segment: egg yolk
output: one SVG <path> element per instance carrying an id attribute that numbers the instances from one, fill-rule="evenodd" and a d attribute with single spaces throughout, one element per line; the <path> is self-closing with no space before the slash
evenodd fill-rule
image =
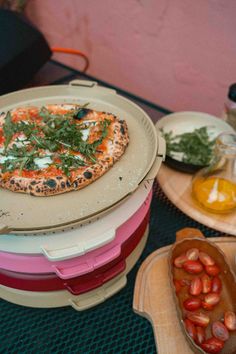
<path id="1" fill-rule="evenodd" d="M 198 202 L 204 207 L 209 210 L 215 212 L 225 212 L 230 211 L 236 207 L 236 185 L 233 183 L 225 179 L 214 177 L 204 178 L 198 177 L 193 183 L 192 189 L 193 195 Z"/>

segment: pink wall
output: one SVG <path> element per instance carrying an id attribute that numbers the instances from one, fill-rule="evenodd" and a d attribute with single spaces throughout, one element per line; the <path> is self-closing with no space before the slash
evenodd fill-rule
<path id="1" fill-rule="evenodd" d="M 26 10 L 27 16 L 41 29 L 52 46 L 60 46 L 76 48 L 85 51 L 90 59 L 91 65 L 88 73 L 175 111 L 186 110 L 203 111 L 217 115 L 221 114 L 228 85 L 236 80 L 236 42 L 235 38 L 236 28 L 235 16 L 236 12 L 236 0 L 123 0 L 117 1 L 113 0 L 30 0 Z M 56 54 L 56 58 L 77 68 L 82 68 L 82 61 L 71 56 Z"/>

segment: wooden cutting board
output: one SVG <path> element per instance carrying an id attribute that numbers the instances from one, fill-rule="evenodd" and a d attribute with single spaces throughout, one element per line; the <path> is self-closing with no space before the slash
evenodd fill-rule
<path id="1" fill-rule="evenodd" d="M 137 275 L 134 292 L 133 307 L 134 311 L 140 315 L 148 319 L 151 323 L 153 328 L 158 354 L 192 354 L 193 352 L 190 348 L 182 331 L 177 317 L 177 313 L 171 288 L 168 273 L 168 253 L 171 246 L 166 246 L 152 253 L 142 264 Z M 227 260 L 236 273 L 236 265 L 235 261 L 236 251 L 236 239 L 232 237 L 219 237 L 217 238 L 208 238 L 208 240 L 216 243 L 222 250 L 225 253 Z"/>
<path id="2" fill-rule="evenodd" d="M 214 229 L 219 231 L 225 234 L 230 234 L 236 236 L 236 211 L 228 214 L 217 214 L 208 212 L 198 206 L 198 205 L 191 196 L 192 175 L 183 173 L 170 168 L 163 164 L 162 165 L 160 171 L 158 172 L 157 179 L 163 191 L 171 202 L 184 213 L 200 223 Z"/>

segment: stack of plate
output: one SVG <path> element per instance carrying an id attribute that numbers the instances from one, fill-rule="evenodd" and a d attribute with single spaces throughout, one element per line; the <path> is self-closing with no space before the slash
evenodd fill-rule
<path id="1" fill-rule="evenodd" d="M 21 305 L 37 307 L 54 307 L 70 305 L 79 310 L 93 306 L 109 297 L 123 287 L 126 283 L 126 276 L 139 257 L 145 245 L 148 231 L 149 211 L 152 193 L 151 188 L 151 183 L 145 183 L 145 187 L 140 188 L 125 202 L 109 214 L 105 215 L 102 219 L 81 227 L 45 235 L 1 235 L 0 244 L 0 296 L 4 299 Z M 79 243 L 82 239 L 84 244 L 84 250 L 91 250 L 81 255 L 75 256 L 77 252 L 76 241 Z M 103 245 L 103 235 L 109 235 L 110 239 L 106 239 L 107 243 Z M 106 230 L 108 224 L 113 225 L 114 229 Z M 90 246 L 101 243 L 92 251 Z M 24 247 L 27 253 L 21 253 Z M 90 232 L 93 228 L 97 233 Z M 69 257 L 68 249 L 72 252 Z"/>
<path id="2" fill-rule="evenodd" d="M 108 298 L 125 286 L 128 273 L 137 261 L 146 243 L 148 232 L 150 203 L 152 195 L 152 185 L 163 158 L 165 147 L 150 119 L 139 107 L 119 96 L 112 90 L 97 87 L 93 82 L 74 85 L 54 86 L 20 91 L 0 97 L 0 111 L 5 111 L 17 106 L 34 105 L 41 105 L 49 103 L 73 102 L 80 103 L 89 102 L 94 109 L 112 112 L 127 121 L 130 137 L 130 144 L 121 160 L 101 178 L 82 190 L 61 195 L 42 198 L 0 190 L 0 230 L 2 234 L 0 238 L 0 297 L 8 301 L 21 305 L 33 307 L 57 307 L 71 305 L 77 310 L 83 310 L 96 305 Z"/>

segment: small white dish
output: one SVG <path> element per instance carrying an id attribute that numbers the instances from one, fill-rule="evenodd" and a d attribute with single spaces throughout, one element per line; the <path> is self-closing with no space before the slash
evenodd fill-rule
<path id="1" fill-rule="evenodd" d="M 174 136 L 193 131 L 202 127 L 207 127 L 208 133 L 210 140 L 214 139 L 220 134 L 224 132 L 235 132 L 233 128 L 225 121 L 221 118 L 218 118 L 212 115 L 206 113 L 186 111 L 187 112 L 178 112 L 167 115 L 162 118 L 157 122 L 156 127 L 160 130 L 162 129 L 165 133 L 172 132 Z M 191 173 L 195 172 L 204 166 L 195 165 L 186 163 L 182 161 L 182 155 L 178 152 L 174 158 L 167 155 L 165 161 L 167 165 L 183 172 Z"/>

